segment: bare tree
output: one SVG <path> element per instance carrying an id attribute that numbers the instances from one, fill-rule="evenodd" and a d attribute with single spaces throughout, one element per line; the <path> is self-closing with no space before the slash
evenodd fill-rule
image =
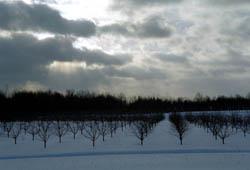
<path id="1" fill-rule="evenodd" d="M 177 113 L 173 113 L 169 115 L 169 120 L 171 123 L 171 131 L 170 133 L 175 136 L 179 138 L 181 146 L 183 143 L 183 139 L 189 129 L 189 125 L 188 123 L 181 114 Z"/>
<path id="2" fill-rule="evenodd" d="M 62 135 L 63 136 L 67 133 L 68 129 L 66 123 L 61 121 L 57 121 L 53 123 L 54 127 L 54 132 L 57 137 L 58 135 L 59 141 L 60 144 L 61 142 Z"/>
<path id="3" fill-rule="evenodd" d="M 7 132 L 7 136 L 9 139 L 11 129 L 13 128 L 14 123 L 12 122 L 6 122 L 5 127 L 5 131 Z"/>
<path id="4" fill-rule="evenodd" d="M 84 132 L 85 125 L 84 121 L 79 121 L 77 122 L 81 135 L 83 135 L 83 130 Z"/>
<path id="5" fill-rule="evenodd" d="M 71 121 L 72 122 L 68 122 L 67 125 L 69 127 L 69 131 L 73 134 L 74 141 L 77 133 L 78 133 L 79 129 L 79 124 L 77 122 Z"/>
<path id="6" fill-rule="evenodd" d="M 13 125 L 12 129 L 11 127 L 10 135 L 14 140 L 15 145 L 17 143 L 17 139 L 21 132 L 21 123 L 17 122 L 16 121 Z"/>
<path id="7" fill-rule="evenodd" d="M 1 136 L 4 132 L 4 123 L 2 122 L 0 122 L 0 134 Z"/>
<path id="8" fill-rule="evenodd" d="M 2 121 L 0 123 L 0 127 L 1 127 L 4 132 L 5 130 L 6 122 Z"/>
<path id="9" fill-rule="evenodd" d="M 219 123 L 215 122 L 210 122 L 208 127 L 209 129 L 212 133 L 216 140 L 217 140 L 218 134 L 220 130 L 221 126 Z"/>
<path id="10" fill-rule="evenodd" d="M 39 127 L 39 131 L 38 136 L 39 137 L 42 142 L 43 140 L 44 146 L 45 149 L 46 147 L 47 141 L 48 141 L 51 135 L 50 128 L 51 122 L 47 121 L 41 121 L 38 123 Z"/>
<path id="11" fill-rule="evenodd" d="M 246 136 L 246 135 L 250 130 L 250 116 L 244 116 L 244 118 L 243 116 L 239 127 L 243 133 L 245 138 Z"/>
<path id="12" fill-rule="evenodd" d="M 227 120 L 231 122 L 230 123 L 233 131 L 234 128 L 237 133 L 238 129 L 241 129 L 241 125 L 243 125 L 240 123 L 244 123 L 242 121 L 242 117 L 238 114 L 234 112 L 233 111 L 229 117 L 229 120 Z M 245 137 L 244 128 L 243 130 L 244 135 Z"/>
<path id="13" fill-rule="evenodd" d="M 30 123 L 31 122 L 21 122 L 21 129 L 23 129 L 25 134 L 26 134 L 28 129 L 29 129 Z"/>
<path id="14" fill-rule="evenodd" d="M 140 144 L 143 145 L 143 143 L 144 139 L 148 136 L 149 132 L 149 128 L 150 128 L 149 122 L 143 121 L 135 121 L 137 122 L 133 122 L 132 127 L 131 125 L 132 133 L 140 140 Z"/>
<path id="15" fill-rule="evenodd" d="M 221 126 L 218 134 L 219 138 L 222 140 L 222 144 L 225 144 L 225 139 L 229 137 L 233 134 L 233 132 L 230 127 L 231 126 L 226 125 L 222 125 L 224 126 Z"/>
<path id="16" fill-rule="evenodd" d="M 34 141 L 35 135 L 37 135 L 39 132 L 39 127 L 37 122 L 31 122 L 29 128 L 28 127 L 27 134 L 28 132 L 31 136 L 32 134 L 32 141 Z"/>
<path id="17" fill-rule="evenodd" d="M 125 121 L 120 121 L 120 125 L 122 132 L 126 126 L 126 125 Z"/>
<path id="18" fill-rule="evenodd" d="M 104 121 L 102 121 L 99 129 L 102 137 L 102 140 L 105 141 L 105 137 L 108 133 L 108 123 Z"/>
<path id="19" fill-rule="evenodd" d="M 115 121 L 112 121 L 108 122 L 108 125 L 111 138 L 113 137 L 113 133 L 115 133 L 117 128 L 117 123 Z"/>
<path id="20" fill-rule="evenodd" d="M 88 121 L 90 122 L 86 122 L 85 125 L 85 134 L 84 132 L 83 136 L 91 140 L 92 141 L 92 145 L 94 148 L 96 140 L 98 139 L 101 134 L 99 130 L 99 128 L 100 130 L 99 125 L 97 121 Z"/>

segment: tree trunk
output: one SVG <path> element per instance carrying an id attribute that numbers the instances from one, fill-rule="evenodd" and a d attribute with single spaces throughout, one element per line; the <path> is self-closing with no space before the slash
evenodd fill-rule
<path id="1" fill-rule="evenodd" d="M 44 148 L 46 148 L 46 141 L 44 141 Z"/>
<path id="2" fill-rule="evenodd" d="M 140 141 L 142 142 L 139 144 L 143 145 L 143 138 L 142 137 Z"/>
<path id="3" fill-rule="evenodd" d="M 121 127 L 122 133 L 124 129 L 124 126 L 122 122 Z"/>
<path id="4" fill-rule="evenodd" d="M 16 143 L 17 139 L 15 136 L 14 141 L 15 145 L 17 142 Z"/>
<path id="5" fill-rule="evenodd" d="M 111 139 L 113 136 L 113 130 L 111 130 Z"/>

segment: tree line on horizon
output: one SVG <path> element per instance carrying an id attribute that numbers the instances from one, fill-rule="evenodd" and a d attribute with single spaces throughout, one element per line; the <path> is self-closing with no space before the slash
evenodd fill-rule
<path id="1" fill-rule="evenodd" d="M 128 99 L 124 95 L 98 94 L 83 91 L 77 92 L 69 90 L 64 93 L 53 91 L 38 91 L 34 92 L 28 91 L 16 91 L 11 94 L 7 94 L 3 92 L 0 92 L 0 106 L 1 118 L 6 117 L 34 117 L 38 118 L 41 117 L 62 116 L 62 115 L 66 116 L 79 117 L 83 115 L 95 114 L 101 115 L 116 114 L 120 115 L 124 114 L 155 113 L 177 112 L 188 111 L 208 111 L 231 110 L 250 110 L 250 97 L 244 97 L 239 95 L 233 96 L 220 96 L 212 98 L 202 95 L 198 93 L 195 98 L 191 99 L 185 98 L 177 98 L 177 99 L 153 97 L 143 97 L 139 96 Z"/>

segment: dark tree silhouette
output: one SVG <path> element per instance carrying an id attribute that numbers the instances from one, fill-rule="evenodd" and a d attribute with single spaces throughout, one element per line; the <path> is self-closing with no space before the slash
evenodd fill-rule
<path id="1" fill-rule="evenodd" d="M 21 132 L 21 123 L 19 122 L 15 122 L 15 124 L 14 122 L 10 132 L 10 135 L 14 140 L 15 145 L 17 143 L 17 139 Z"/>
<path id="2" fill-rule="evenodd" d="M 96 140 L 98 139 L 101 134 L 99 130 L 100 129 L 99 126 L 98 122 L 94 121 L 88 121 L 90 122 L 86 122 L 85 127 L 85 134 L 84 132 L 83 136 L 91 140 L 92 141 L 92 145 L 94 148 Z"/>
<path id="3" fill-rule="evenodd" d="M 205 123 L 205 127 L 206 125 L 207 127 L 212 133 L 216 140 L 217 140 L 218 135 L 221 127 L 221 123 L 222 119 L 221 121 L 222 117 L 219 115 L 216 116 L 212 115 L 210 117 L 206 119 L 204 123 Z"/>
<path id="4" fill-rule="evenodd" d="M 215 112 L 213 113 L 206 113 L 193 115 L 189 114 L 186 118 L 189 122 L 194 124 L 197 126 L 202 127 L 208 127 L 214 136 L 217 137 L 217 136 L 222 140 L 222 144 L 225 144 L 225 139 L 228 138 L 235 133 L 237 133 L 238 129 L 242 129 L 243 132 L 247 133 L 247 130 L 249 126 L 248 116 L 242 116 L 238 114 L 234 113 L 230 115 L 222 114 L 220 114 Z"/>
<path id="5" fill-rule="evenodd" d="M 67 123 L 68 129 L 69 127 L 69 131 L 73 134 L 74 141 L 77 133 L 78 133 L 79 129 L 79 124 L 77 122 L 71 121 Z"/>
<path id="6" fill-rule="evenodd" d="M 6 122 L 5 127 L 5 131 L 7 132 L 7 136 L 9 139 L 10 133 L 14 125 L 14 122 Z"/>
<path id="7" fill-rule="evenodd" d="M 218 135 L 221 140 L 222 140 L 222 144 L 225 144 L 225 139 L 231 136 L 233 133 L 229 126 L 227 125 L 223 125 L 222 127 L 221 125 Z"/>
<path id="8" fill-rule="evenodd" d="M 33 142 L 35 138 L 35 134 L 36 136 L 39 132 L 39 129 L 38 122 L 31 122 L 28 131 L 27 129 L 27 134 L 28 132 L 31 136 L 32 134 L 32 140 Z"/>
<path id="9" fill-rule="evenodd" d="M 79 121 L 77 122 L 81 135 L 83 135 L 83 133 L 85 126 L 84 121 Z"/>
<path id="10" fill-rule="evenodd" d="M 26 134 L 28 129 L 29 129 L 30 123 L 31 122 L 21 122 L 21 129 L 24 130 L 25 135 Z"/>
<path id="11" fill-rule="evenodd" d="M 244 116 L 240 123 L 239 129 L 240 128 L 244 135 L 245 138 L 246 136 L 246 135 L 249 131 L 250 133 L 250 116 Z"/>
<path id="12" fill-rule="evenodd" d="M 39 137 L 42 142 L 43 140 L 44 146 L 45 149 L 47 145 L 47 142 L 49 139 L 51 135 L 50 126 L 51 126 L 51 122 L 47 121 L 41 121 L 38 123 L 39 129 L 38 137 Z"/>
<path id="13" fill-rule="evenodd" d="M 102 121 L 100 124 L 99 130 L 101 134 L 103 142 L 104 140 L 105 142 L 105 137 L 108 133 L 108 127 L 109 129 L 108 124 L 108 122 Z"/>
<path id="14" fill-rule="evenodd" d="M 108 122 L 108 124 L 110 136 L 112 139 L 114 132 L 115 134 L 115 132 L 117 128 L 117 122 L 113 121 L 109 121 L 111 122 Z"/>
<path id="15" fill-rule="evenodd" d="M 171 134 L 178 137 L 180 141 L 181 146 L 183 143 L 183 139 L 189 129 L 189 125 L 188 123 L 181 114 L 177 113 L 173 113 L 169 115 L 169 120 L 171 123 Z"/>
<path id="16" fill-rule="evenodd" d="M 140 144 L 143 145 L 144 139 L 148 136 L 150 129 L 151 126 L 150 126 L 149 122 L 145 121 L 135 121 L 137 122 L 133 122 L 131 127 L 132 131 L 132 132 L 135 136 L 137 138 L 140 140 Z"/>
<path id="17" fill-rule="evenodd" d="M 53 121 L 54 132 L 57 137 L 58 135 L 59 143 L 61 143 L 62 136 L 63 136 L 67 133 L 68 129 L 66 123 L 63 121 L 55 121 L 54 123 Z"/>

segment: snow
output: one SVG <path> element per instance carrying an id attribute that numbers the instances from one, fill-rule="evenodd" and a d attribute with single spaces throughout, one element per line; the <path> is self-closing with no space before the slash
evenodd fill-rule
<path id="1" fill-rule="evenodd" d="M 100 170 L 98 169 L 117 170 L 142 170 L 152 169 L 157 170 L 168 169 L 173 170 L 177 169 L 194 170 L 207 170 L 216 169 L 220 170 L 225 169 L 232 169 L 247 170 L 249 167 L 249 155 L 245 154 L 236 154 L 238 155 L 228 154 L 224 155 L 224 154 L 215 155 L 211 154 L 207 155 L 174 155 L 159 155 L 143 155 L 135 156 L 137 155 L 113 156 L 106 156 L 88 157 L 52 158 L 54 159 L 49 158 L 26 160 L 21 159 L 13 161 L 14 160 L 9 160 L 1 161 L 1 167 L 4 167 L 5 170 L 15 169 L 22 170 L 36 169 L 37 170 L 53 170 L 58 169 L 63 170 L 74 169 Z"/>
<path id="2" fill-rule="evenodd" d="M 43 147 L 43 143 L 37 139 L 33 142 L 31 136 L 22 134 L 17 140 L 17 145 L 14 144 L 14 140 L 5 136 L 0 136 L 0 169 L 9 170 L 31 170 L 35 169 L 40 170 L 66 170 L 71 169 L 78 170 L 82 169 L 93 170 L 103 169 L 112 170 L 129 170 L 134 169 L 138 170 L 159 169 L 166 169 L 177 170 L 181 169 L 200 170 L 210 169 L 219 170 L 223 169 L 232 170 L 238 169 L 240 170 L 249 169 L 250 161 L 250 134 L 244 138 L 242 131 L 233 135 L 226 139 L 224 146 L 219 139 L 215 140 L 213 136 L 207 133 L 203 128 L 199 128 L 192 126 L 183 141 L 183 146 L 179 145 L 178 139 L 170 134 L 169 123 L 167 119 L 158 124 L 151 134 L 145 140 L 143 146 L 139 145 L 140 141 L 136 138 L 128 127 L 122 132 L 120 127 L 112 139 L 108 134 L 106 139 L 103 143 L 100 136 L 94 149 L 90 141 L 78 132 L 76 139 L 73 139 L 73 135 L 69 133 L 61 139 L 63 143 L 59 144 L 57 136 L 53 136 L 49 139 L 46 150 Z"/>

